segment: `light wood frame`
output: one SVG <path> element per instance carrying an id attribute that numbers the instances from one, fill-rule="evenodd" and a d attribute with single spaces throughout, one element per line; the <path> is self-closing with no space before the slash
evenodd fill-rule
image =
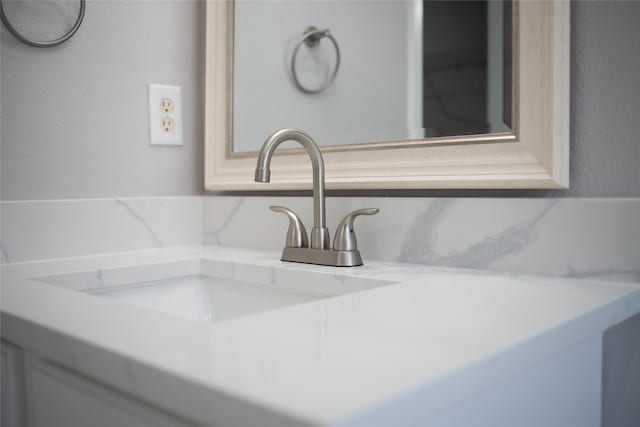
<path id="1" fill-rule="evenodd" d="M 570 5 L 568 1 L 558 0 L 535 1 L 513 0 L 513 131 L 509 133 L 431 138 L 420 140 L 357 144 L 322 148 L 326 169 L 326 185 L 328 189 L 491 188 L 565 188 L 569 186 L 569 55 Z M 257 153 L 234 155 L 229 148 L 232 140 L 233 4 L 232 0 L 207 0 L 206 14 L 205 175 L 205 189 L 219 191 L 305 189 L 311 188 L 311 165 L 305 152 L 298 149 L 277 151 L 272 162 L 271 184 L 254 183 L 254 175 Z"/>

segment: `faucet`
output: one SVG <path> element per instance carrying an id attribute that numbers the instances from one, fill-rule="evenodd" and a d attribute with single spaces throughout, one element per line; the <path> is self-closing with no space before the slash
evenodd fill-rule
<path id="1" fill-rule="evenodd" d="M 308 135 L 301 131 L 294 129 L 287 129 L 285 128 L 275 132 L 266 140 L 261 149 L 258 158 L 255 174 L 255 181 L 265 183 L 270 182 L 270 164 L 273 153 L 278 146 L 283 142 L 290 140 L 300 143 L 305 149 L 311 160 L 313 175 L 313 217 L 314 223 L 311 234 L 311 248 L 318 249 L 329 249 L 329 232 L 326 225 L 324 178 L 324 161 L 321 153 L 318 147 L 315 143 Z"/>
<path id="2" fill-rule="evenodd" d="M 286 141 L 295 141 L 302 145 L 311 159 L 313 175 L 313 226 L 311 233 L 310 244 L 303 224 L 298 215 L 290 209 L 282 206 L 271 206 L 270 209 L 275 212 L 284 213 L 289 219 L 289 227 L 285 245 L 282 256 L 282 261 L 287 261 L 336 266 L 358 266 L 363 264 L 357 245 L 353 224 L 354 219 L 360 215 L 374 215 L 380 211 L 375 208 L 359 209 L 346 216 L 339 225 L 335 235 L 333 248 L 330 248 L 329 230 L 326 226 L 325 193 L 325 178 L 324 161 L 319 148 L 309 135 L 297 129 L 286 128 L 277 131 L 267 138 L 259 153 L 255 173 L 255 182 L 270 183 L 270 163 L 274 152 L 280 144 Z"/>

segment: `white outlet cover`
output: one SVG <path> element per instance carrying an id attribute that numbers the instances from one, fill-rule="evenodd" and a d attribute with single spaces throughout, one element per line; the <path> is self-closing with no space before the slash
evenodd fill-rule
<path id="1" fill-rule="evenodd" d="M 177 86 L 148 83 L 148 99 L 150 134 L 150 145 L 179 146 L 183 146 L 183 127 L 182 114 L 181 87 Z M 161 110 L 161 99 L 168 98 L 172 100 L 174 104 L 174 108 L 170 113 L 166 113 Z M 165 116 L 172 119 L 174 123 L 173 129 L 169 132 L 164 131 L 162 125 L 162 120 Z"/>

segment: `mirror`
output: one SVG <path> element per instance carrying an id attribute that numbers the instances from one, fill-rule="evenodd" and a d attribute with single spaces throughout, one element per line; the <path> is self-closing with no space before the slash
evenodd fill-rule
<path id="1" fill-rule="evenodd" d="M 458 188 L 555 188 L 568 187 L 569 87 L 569 4 L 565 2 L 496 1 L 476 2 L 393 0 L 374 2 L 352 1 L 213 1 L 207 1 L 205 128 L 205 187 L 210 190 L 310 189 L 310 162 L 299 147 L 277 151 L 272 164 L 272 182 L 268 186 L 252 182 L 257 151 L 269 134 L 282 127 L 298 127 L 310 134 L 321 147 L 325 160 L 327 189 Z M 464 21 L 464 31 L 454 25 Z M 352 17 L 367 15 L 368 20 Z"/>
<path id="2" fill-rule="evenodd" d="M 321 146 L 383 141 L 398 141 L 430 137 L 511 132 L 511 18 L 510 0 L 438 1 L 411 0 L 275 1 L 240 0 L 234 4 L 233 99 L 233 126 L 231 151 L 235 153 L 256 151 L 272 130 L 286 127 L 304 129 Z"/>

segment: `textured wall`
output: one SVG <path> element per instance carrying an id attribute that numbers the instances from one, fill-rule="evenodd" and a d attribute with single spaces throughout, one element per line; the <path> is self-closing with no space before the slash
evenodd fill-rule
<path id="1" fill-rule="evenodd" d="M 2 147 L 2 200 L 74 198 L 117 196 L 199 195 L 203 186 L 202 157 L 202 115 L 204 3 L 191 1 L 96 1 L 88 0 L 84 24 L 71 40 L 55 48 L 38 49 L 18 43 L 3 26 L 1 35 Z M 150 147 L 146 85 L 149 81 L 183 86 L 184 147 Z M 60 25 L 62 18 L 37 19 L 35 23 L 54 22 Z M 23 11 L 15 18 L 34 18 L 33 12 Z M 68 0 L 75 7 L 77 1 Z"/>
<path id="2" fill-rule="evenodd" d="M 111 2 L 89 1 L 85 25 L 71 42 L 56 49 L 36 50 L 17 43 L 3 28 L 1 60 L 2 126 L 2 199 L 7 200 L 153 195 L 200 194 L 202 186 L 202 64 L 203 4 L 188 1 L 172 2 Z M 640 2 L 578 2 L 572 3 L 572 57 L 571 189 L 566 191 L 458 191 L 352 192 L 348 195 L 475 196 L 576 196 L 587 197 L 640 196 L 640 146 L 637 128 L 637 117 L 640 107 L 640 35 L 636 27 L 640 19 Z M 146 83 L 152 81 L 183 85 L 186 130 L 184 147 L 149 148 L 146 97 Z"/>
<path id="3" fill-rule="evenodd" d="M 640 102 L 640 34 L 637 27 L 640 20 L 640 2 L 634 1 L 627 2 L 617 1 L 593 2 L 580 1 L 572 3 L 572 27 L 571 146 L 571 190 L 566 193 L 572 196 L 640 196 L 640 139 L 637 127 Z"/>

